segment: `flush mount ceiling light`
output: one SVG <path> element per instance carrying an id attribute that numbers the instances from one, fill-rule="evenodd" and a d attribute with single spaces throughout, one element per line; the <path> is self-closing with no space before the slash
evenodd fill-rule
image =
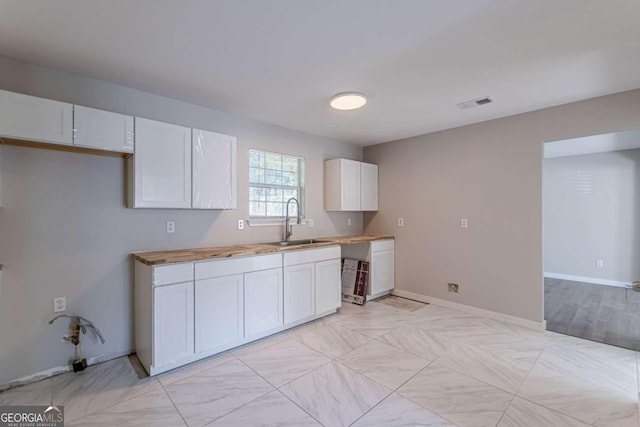
<path id="1" fill-rule="evenodd" d="M 331 107 L 338 110 L 354 110 L 363 107 L 367 102 L 366 96 L 362 93 L 350 92 L 345 93 L 341 93 L 336 95 L 331 98 L 330 103 Z"/>

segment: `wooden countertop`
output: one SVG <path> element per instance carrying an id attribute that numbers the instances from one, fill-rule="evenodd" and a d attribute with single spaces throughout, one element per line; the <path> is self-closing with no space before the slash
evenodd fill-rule
<path id="1" fill-rule="evenodd" d="M 326 246 L 341 245 L 364 243 L 379 240 L 394 239 L 394 236 L 388 235 L 366 234 L 360 234 L 356 235 L 351 235 L 330 237 L 312 238 L 315 243 L 282 247 L 263 243 L 234 245 L 215 247 L 146 252 L 132 253 L 134 259 L 148 265 L 152 265 L 199 261 L 221 258 L 262 254 L 307 249 Z"/>

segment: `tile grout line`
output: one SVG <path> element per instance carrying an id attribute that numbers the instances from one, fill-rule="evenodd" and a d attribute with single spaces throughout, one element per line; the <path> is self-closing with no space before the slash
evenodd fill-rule
<path id="1" fill-rule="evenodd" d="M 324 425 L 311 414 L 310 414 L 303 408 L 299 406 L 296 402 L 291 399 L 284 393 L 279 389 L 299 379 L 332 362 L 331 360 L 328 362 L 308 372 L 293 380 L 286 383 L 279 387 L 277 387 L 270 382 L 242 360 L 237 359 L 242 363 L 249 369 L 273 387 L 275 388 L 264 395 L 260 396 L 259 399 L 274 391 L 278 392 L 286 398 L 320 424 Z M 254 400 L 240 407 L 235 409 L 229 413 L 225 414 L 225 416 L 232 412 L 234 412 L 254 401 L 258 399 Z"/>
<path id="2" fill-rule="evenodd" d="M 531 366 L 525 377 L 517 389 L 514 393 L 509 403 L 506 407 L 496 425 L 497 427 L 501 422 L 502 420 L 513 403 L 516 397 L 519 397 L 518 393 L 526 381 L 538 362 L 538 361 L 546 349 L 552 339 L 549 338 Z"/>
<path id="3" fill-rule="evenodd" d="M 172 398 L 166 390 L 163 384 L 159 382 L 161 387 L 163 391 L 167 397 L 171 402 L 176 411 L 183 421 L 186 427 L 190 426 L 189 425 L 183 415 L 178 408 Z"/>
<path id="4" fill-rule="evenodd" d="M 152 393 L 157 390 L 149 390 L 149 391 L 136 395 L 130 397 L 116 402 L 112 404 L 91 412 L 88 412 L 79 417 L 74 420 L 69 421 L 74 423 L 83 419 L 89 416 L 97 414 L 101 412 L 112 408 L 118 405 L 129 401 L 139 397 L 145 396 Z M 156 378 L 150 377 L 148 378 L 153 378 L 153 381 L 157 382 L 161 386 L 160 381 Z M 66 406 L 64 403 L 62 406 Z"/>
<path id="5" fill-rule="evenodd" d="M 518 394 L 531 373 L 537 364 L 540 358 L 549 345 L 552 341 L 554 337 L 549 337 L 549 339 L 540 353 L 537 358 L 524 380 L 514 395 L 514 396 L 507 409 L 508 410 L 512 403 L 516 396 L 517 397 L 530 403 L 539 406 L 555 413 L 572 419 L 582 423 L 590 425 L 595 425 L 592 423 L 586 422 L 575 417 L 564 413 L 531 400 Z M 506 409 L 505 412 L 506 415 Z"/>
<path id="6" fill-rule="evenodd" d="M 111 408 L 122 403 L 129 401 L 138 397 L 145 396 L 153 392 L 155 390 L 150 390 L 138 395 L 134 395 L 118 401 L 112 404 L 96 410 L 88 412 L 77 418 L 74 422 L 82 419 L 90 415 L 92 415 Z M 105 373 L 110 369 L 107 365 L 109 362 L 127 359 L 125 363 L 130 366 L 136 379 L 141 380 L 137 375 L 127 356 L 121 356 L 121 357 L 100 363 L 92 366 L 102 365 L 100 369 L 104 369 Z M 65 375 L 69 374 L 76 377 L 76 373 L 68 372 L 51 377 L 51 401 L 53 402 L 55 392 L 54 381 L 55 377 L 59 378 Z M 94 377 L 93 379 L 87 380 L 89 385 L 84 384 L 81 388 L 82 392 L 79 394 L 84 394 L 85 391 L 99 379 Z M 161 384 L 157 377 L 148 376 L 149 382 L 155 381 L 156 383 Z M 65 385 L 66 388 L 71 382 L 71 381 Z M 67 406 L 64 403 L 63 406 Z"/>
<path id="7" fill-rule="evenodd" d="M 301 410 L 306 414 L 308 415 L 319 424 L 322 426 L 326 426 L 322 423 L 311 414 L 299 405 L 294 401 L 287 395 L 279 389 L 275 390 L 279 393 Z"/>
<path id="8" fill-rule="evenodd" d="M 393 394 L 397 394 L 401 397 L 432 413 L 441 418 L 455 425 L 455 423 L 447 418 L 436 412 L 431 409 L 427 408 L 407 397 L 399 393 L 397 391 L 418 375 L 440 359 L 446 351 L 434 359 L 397 387 L 398 388 L 392 389 L 391 393 L 367 411 L 351 424 L 352 425 L 362 418 L 387 399 Z M 372 339 L 383 344 L 390 345 L 378 339 L 406 325 L 401 325 L 384 334 Z M 421 356 L 390 346 L 397 350 L 413 356 L 425 359 Z M 369 377 L 364 374 L 361 374 L 374 381 L 379 382 Z M 411 314 L 415 314 L 415 310 L 409 313 Z M 342 365 L 350 369 L 350 366 Z M 342 363 L 338 361 L 338 363 Z"/>
<path id="9" fill-rule="evenodd" d="M 444 416 L 440 414 L 432 409 L 426 407 L 410 398 L 399 393 L 398 390 L 408 383 L 423 371 L 430 367 L 432 365 L 437 362 L 437 360 L 443 355 L 440 355 L 430 362 L 423 368 L 414 375 L 408 379 L 397 388 L 393 392 L 424 409 L 429 411 L 441 418 L 455 425 L 457 425 L 456 423 Z"/>
<path id="10" fill-rule="evenodd" d="M 269 390 L 269 391 L 236 408 L 229 411 L 218 417 L 203 424 L 202 427 L 205 427 L 226 416 L 261 398 L 274 391 L 275 390 Z M 236 356 L 234 354 L 230 353 L 237 361 L 241 363 L 260 377 L 271 386 L 274 387 L 274 386 L 256 372 L 250 367 L 246 365 L 243 361 Z M 177 407 L 171 398 L 168 392 L 165 392 L 187 426 L 190 426 L 186 421 Z M 192 375 L 184 378 L 171 384 L 168 384 L 168 386 L 180 382 L 198 374 L 202 373 L 202 371 Z M 220 366 L 233 362 L 231 359 L 230 361 L 222 363 L 211 368 L 214 369 Z M 164 391 L 164 386 L 161 385 Z"/>
<path id="11" fill-rule="evenodd" d="M 350 426 L 358 422 L 362 418 L 377 407 L 392 395 L 398 392 L 396 391 L 429 366 L 433 362 L 429 362 L 427 365 L 418 371 L 412 376 L 404 382 L 394 389 L 390 388 L 391 392 L 372 407 L 355 420 Z M 379 382 L 363 374 L 361 374 L 375 382 Z M 356 372 L 358 372 L 345 365 L 344 366 Z M 404 396 L 398 395 L 404 398 Z"/>

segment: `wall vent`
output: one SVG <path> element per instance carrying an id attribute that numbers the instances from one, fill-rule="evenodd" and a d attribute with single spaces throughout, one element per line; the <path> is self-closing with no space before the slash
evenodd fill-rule
<path id="1" fill-rule="evenodd" d="M 457 107 L 464 110 L 465 109 L 475 108 L 476 107 L 492 103 L 494 101 L 489 97 L 482 97 L 484 98 L 480 98 L 472 100 L 457 104 Z"/>

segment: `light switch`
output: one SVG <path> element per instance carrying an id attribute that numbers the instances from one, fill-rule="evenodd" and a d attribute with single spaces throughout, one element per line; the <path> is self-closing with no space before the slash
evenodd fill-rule
<path id="1" fill-rule="evenodd" d="M 463 228 L 468 228 L 468 218 L 461 218 L 460 221 L 460 227 Z"/>

